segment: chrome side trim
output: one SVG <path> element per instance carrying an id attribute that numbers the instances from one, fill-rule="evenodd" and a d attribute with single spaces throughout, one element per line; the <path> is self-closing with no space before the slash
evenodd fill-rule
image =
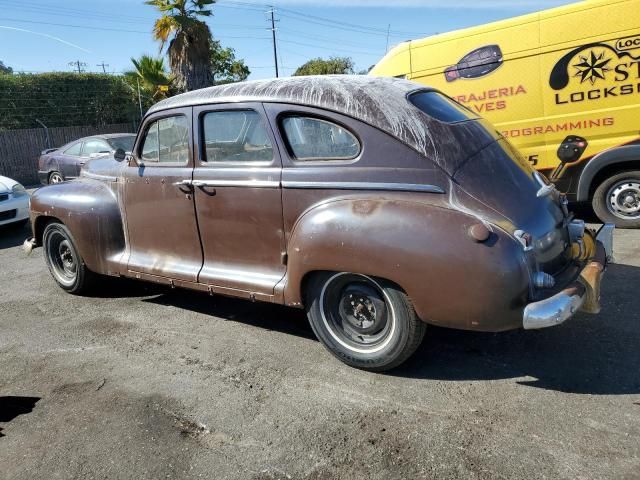
<path id="1" fill-rule="evenodd" d="M 195 187 L 238 187 L 261 188 L 280 188 L 280 181 L 260 180 L 194 180 L 189 183 Z"/>
<path id="2" fill-rule="evenodd" d="M 606 255 L 608 263 L 614 263 L 613 250 L 613 233 L 615 229 L 615 225 L 610 223 L 605 223 L 599 230 L 596 235 L 596 240 L 602 243 L 605 250 Z"/>
<path id="3" fill-rule="evenodd" d="M 99 180 L 111 182 L 117 182 L 117 177 L 113 176 L 103 175 L 96 174 L 84 171 L 81 171 L 80 177 L 84 177 Z"/>
<path id="4" fill-rule="evenodd" d="M 395 183 L 381 183 L 359 182 L 314 182 L 292 181 L 285 181 L 281 183 L 283 188 L 300 189 L 327 189 L 350 190 L 362 190 L 393 191 L 422 192 L 431 193 L 444 194 L 445 190 L 440 187 L 433 185 L 417 184 Z"/>

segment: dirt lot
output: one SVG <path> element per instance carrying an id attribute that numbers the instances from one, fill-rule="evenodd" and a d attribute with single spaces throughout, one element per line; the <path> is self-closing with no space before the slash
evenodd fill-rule
<path id="1" fill-rule="evenodd" d="M 299 311 L 128 282 L 104 281 L 101 297 L 83 298 L 64 294 L 49 276 L 39 248 L 27 259 L 19 247 L 29 230 L 0 230 L 0 447 L 0 477 L 9 479 L 128 478 L 297 479 L 532 478 L 640 478 L 640 232 L 616 232 L 617 263 L 608 270 L 603 293 L 604 312 L 598 317 L 582 315 L 562 326 L 544 331 L 479 334 L 431 328 L 418 354 L 403 368 L 388 375 L 370 374 L 345 367 L 323 350 Z"/>

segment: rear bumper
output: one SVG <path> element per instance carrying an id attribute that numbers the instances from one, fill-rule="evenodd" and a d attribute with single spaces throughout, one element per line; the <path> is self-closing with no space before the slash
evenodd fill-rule
<path id="1" fill-rule="evenodd" d="M 590 313 L 598 313 L 600 309 L 600 286 L 602 277 L 608 263 L 612 261 L 613 255 L 613 225 L 605 224 L 596 235 L 595 242 L 595 252 L 581 272 L 577 280 L 563 290 L 552 296 L 540 301 L 528 304 L 525 308 L 523 316 L 523 329 L 539 329 L 558 325 L 566 321 L 579 311 L 584 311 Z"/>

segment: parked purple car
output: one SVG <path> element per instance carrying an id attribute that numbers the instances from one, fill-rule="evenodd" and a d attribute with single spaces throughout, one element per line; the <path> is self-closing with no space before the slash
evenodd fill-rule
<path id="1" fill-rule="evenodd" d="M 136 134 L 120 134 L 109 134 L 86 137 L 71 142 L 59 148 L 43 150 L 38 162 L 38 173 L 40 181 L 43 185 L 57 183 L 79 177 L 81 166 L 88 160 L 97 156 L 113 154 L 118 149 L 123 149 L 126 153 L 132 150 Z"/>

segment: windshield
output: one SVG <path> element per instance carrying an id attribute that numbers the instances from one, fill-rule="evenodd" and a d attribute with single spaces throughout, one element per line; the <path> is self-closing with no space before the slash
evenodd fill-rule
<path id="1" fill-rule="evenodd" d="M 108 139 L 109 144 L 116 150 L 120 148 L 127 152 L 132 152 L 135 139 L 135 134 L 130 136 L 126 136 L 113 138 Z"/>

